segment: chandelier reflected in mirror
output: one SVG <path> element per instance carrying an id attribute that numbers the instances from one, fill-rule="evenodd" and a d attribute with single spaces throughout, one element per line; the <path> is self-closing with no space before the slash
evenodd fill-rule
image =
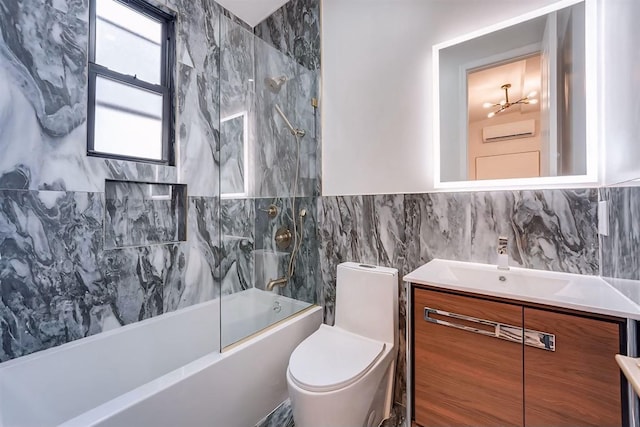
<path id="1" fill-rule="evenodd" d="M 538 100 L 534 98 L 537 94 L 536 90 L 531 92 L 528 95 L 512 103 L 509 99 L 509 92 L 508 92 L 511 87 L 511 83 L 506 83 L 501 86 L 501 88 L 505 93 L 505 98 L 498 103 L 485 102 L 483 105 L 484 108 L 493 108 L 497 107 L 498 109 L 489 113 L 488 113 L 487 117 L 490 118 L 509 109 L 510 107 L 521 104 L 537 104 Z"/>

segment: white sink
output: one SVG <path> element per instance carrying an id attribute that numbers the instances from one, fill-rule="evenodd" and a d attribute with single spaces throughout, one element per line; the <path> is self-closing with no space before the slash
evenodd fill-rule
<path id="1" fill-rule="evenodd" d="M 600 277 L 510 267 L 510 270 L 500 270 L 494 265 L 435 259 L 405 276 L 404 281 L 448 289 L 538 303 L 627 318 L 640 319 L 640 307 L 624 296 Z"/>

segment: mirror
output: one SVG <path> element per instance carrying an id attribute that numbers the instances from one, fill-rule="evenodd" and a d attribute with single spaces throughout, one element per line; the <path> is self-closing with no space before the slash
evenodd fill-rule
<path id="1" fill-rule="evenodd" d="M 248 196 L 248 186 L 249 180 L 247 179 L 248 169 L 248 112 L 244 111 L 239 113 L 220 119 L 220 190 L 222 198 L 244 198 Z"/>
<path id="2" fill-rule="evenodd" d="M 435 108 L 436 148 L 435 185 L 440 188 L 466 186 L 588 182 L 597 180 L 597 171 L 593 164 L 596 157 L 594 143 L 590 138 L 593 120 L 589 120 L 593 112 L 589 100 L 595 93 L 588 84 L 596 67 L 590 67 L 592 55 L 587 49 L 587 1 L 559 2 L 549 7 L 434 47 Z"/>

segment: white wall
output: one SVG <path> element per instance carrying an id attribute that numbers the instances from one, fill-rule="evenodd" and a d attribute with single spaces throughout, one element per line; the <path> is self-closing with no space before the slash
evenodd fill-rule
<path id="1" fill-rule="evenodd" d="M 599 113 L 603 125 L 599 132 L 602 144 L 606 146 L 604 168 L 601 172 L 601 180 L 608 185 L 640 178 L 640 48 L 638 48 L 638 35 L 637 24 L 640 19 L 640 0 L 602 0 L 598 14 L 603 32 L 602 43 L 602 54 L 600 58 L 600 69 L 604 68 L 604 83 L 601 87 L 600 94 L 603 100 Z"/>
<path id="2" fill-rule="evenodd" d="M 332 195 L 424 192 L 432 189 L 431 49 L 433 45 L 555 2 L 555 0 L 352 0 L 323 0 L 322 30 L 323 94 L 323 195 Z"/>

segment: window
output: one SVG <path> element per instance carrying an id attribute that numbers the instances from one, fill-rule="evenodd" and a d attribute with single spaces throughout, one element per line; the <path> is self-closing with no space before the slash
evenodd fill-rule
<path id="1" fill-rule="evenodd" d="M 141 0 L 90 0 L 91 36 L 89 58 L 88 150 L 88 155 L 124 159 L 130 159 L 169 164 L 173 163 L 173 95 L 174 21 L 173 17 Z"/>

